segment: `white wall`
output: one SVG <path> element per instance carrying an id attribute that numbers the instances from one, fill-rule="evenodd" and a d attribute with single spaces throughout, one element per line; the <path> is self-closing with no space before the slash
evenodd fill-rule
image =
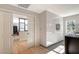
<path id="1" fill-rule="evenodd" d="M 38 21 L 41 20 L 37 18 L 39 18 L 39 14 L 38 16 L 35 16 L 35 25 L 34 23 L 35 27 L 35 46 L 39 46 L 40 44 L 40 21 Z M 38 19 L 38 20 L 37 20 L 37 19 Z"/>
<path id="2" fill-rule="evenodd" d="M 49 17 L 51 18 L 50 23 L 47 24 L 49 24 L 47 28 L 48 28 L 47 31 L 47 40 L 51 42 L 57 43 L 56 42 L 56 39 L 57 41 L 57 42 L 63 40 L 63 36 L 64 38 L 63 33 L 63 19 L 61 17 L 53 19 L 53 17 Z M 56 30 L 56 24 L 60 24 L 60 30 Z M 50 39 L 49 40 L 49 38 L 50 38 Z M 55 41 L 55 42 L 54 42 L 54 41 Z"/>
<path id="3" fill-rule="evenodd" d="M 63 18 L 53 13 L 49 12 L 47 12 L 47 24 L 46 22 L 47 26 L 47 37 L 46 35 L 47 41 L 49 41 L 53 43 L 53 44 L 58 42 L 64 39 L 63 32 Z M 56 24 L 60 24 L 60 30 L 56 30 Z"/>
<path id="4" fill-rule="evenodd" d="M 63 32 L 63 18 L 58 16 L 58 15 L 55 14 L 48 11 L 45 11 L 41 13 L 40 16 L 40 22 L 41 30 L 40 28 L 41 35 L 40 33 L 41 37 L 40 35 L 41 39 L 41 43 L 44 47 L 45 46 L 47 45 L 47 41 L 53 42 L 51 43 L 53 44 L 60 41 L 64 39 Z M 56 24 L 60 24 L 60 30 L 57 31 L 56 28 Z"/>
<path id="5" fill-rule="evenodd" d="M 40 24 L 39 22 L 40 26 L 40 45 L 41 43 L 44 47 L 46 44 L 46 29 L 47 31 L 46 26 L 46 11 L 43 12 L 40 14 L 39 15 L 40 22 L 39 20 Z"/>

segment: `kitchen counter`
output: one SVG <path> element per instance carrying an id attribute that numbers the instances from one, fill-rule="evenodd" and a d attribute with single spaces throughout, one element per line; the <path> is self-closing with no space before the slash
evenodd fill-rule
<path id="1" fill-rule="evenodd" d="M 72 37 L 79 38 L 79 34 L 68 34 L 70 35 L 65 35 L 65 37 Z"/>

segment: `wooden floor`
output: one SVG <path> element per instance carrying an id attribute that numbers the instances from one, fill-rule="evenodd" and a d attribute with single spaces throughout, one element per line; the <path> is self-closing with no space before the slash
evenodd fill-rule
<path id="1" fill-rule="evenodd" d="M 48 49 L 41 46 L 37 46 L 39 47 L 35 47 L 28 49 L 31 50 L 33 54 L 44 54 L 48 52 Z"/>
<path id="2" fill-rule="evenodd" d="M 48 50 L 48 49 L 41 46 L 36 47 L 28 48 L 27 47 L 26 41 L 18 41 L 14 42 L 13 46 L 12 50 L 13 48 L 13 53 L 16 54 L 43 54 L 49 51 Z"/>
<path id="3" fill-rule="evenodd" d="M 27 46 L 27 41 L 15 41 L 13 45 L 13 49 L 12 47 L 13 51 L 13 54 L 46 54 L 51 51 L 53 51 L 53 49 L 54 49 L 60 45 L 63 45 L 64 43 L 64 41 L 62 41 L 50 46 L 47 48 L 40 46 L 29 48 L 27 48 L 28 44 Z"/>

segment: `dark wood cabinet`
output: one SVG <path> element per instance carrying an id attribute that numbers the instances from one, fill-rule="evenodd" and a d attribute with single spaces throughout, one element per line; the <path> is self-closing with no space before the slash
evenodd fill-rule
<path id="1" fill-rule="evenodd" d="M 65 36 L 65 53 L 68 54 L 79 54 L 79 35 L 69 35 Z"/>

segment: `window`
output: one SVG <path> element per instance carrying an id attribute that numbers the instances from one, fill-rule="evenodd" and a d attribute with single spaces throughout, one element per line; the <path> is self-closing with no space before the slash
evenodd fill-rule
<path id="1" fill-rule="evenodd" d="M 70 20 L 66 21 L 66 33 L 74 33 L 76 29 L 75 26 L 76 28 L 75 20 Z"/>
<path id="2" fill-rule="evenodd" d="M 19 19 L 20 23 L 19 21 L 19 29 L 20 31 L 24 31 L 25 29 L 24 30 L 25 26 L 25 20 L 23 19 Z"/>
<path id="3" fill-rule="evenodd" d="M 13 21 L 13 26 L 17 26 L 19 32 L 20 31 L 27 31 L 28 29 L 28 20 L 27 20 L 24 18 L 14 18 Z"/>
<path id="4" fill-rule="evenodd" d="M 19 22 L 18 18 L 14 17 L 13 20 L 13 26 L 17 26 L 17 30 L 19 31 Z"/>
<path id="5" fill-rule="evenodd" d="M 28 29 L 28 20 L 25 20 L 25 31 L 29 30 Z"/>
<path id="6" fill-rule="evenodd" d="M 19 22 L 20 27 L 19 25 L 20 31 L 27 31 L 28 29 L 27 30 L 28 25 L 27 27 L 28 23 L 28 20 L 24 19 L 25 18 L 21 18 L 19 19 L 20 23 Z"/>

